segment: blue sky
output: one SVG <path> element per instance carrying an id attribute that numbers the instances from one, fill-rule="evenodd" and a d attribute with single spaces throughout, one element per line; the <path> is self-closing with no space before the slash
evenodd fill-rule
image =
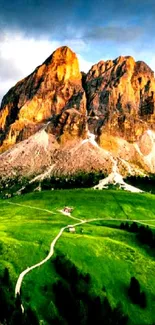
<path id="1" fill-rule="evenodd" d="M 80 62 L 81 70 L 87 71 L 92 65 L 100 60 L 113 59 L 121 55 L 131 55 L 137 60 L 145 61 L 155 71 L 155 1 L 153 0 L 84 0 L 54 0 L 0 0 L 0 98 L 5 94 L 7 90 L 19 80 L 31 72 L 36 66 L 40 64 L 58 47 L 62 45 L 68 45 L 77 53 Z"/>

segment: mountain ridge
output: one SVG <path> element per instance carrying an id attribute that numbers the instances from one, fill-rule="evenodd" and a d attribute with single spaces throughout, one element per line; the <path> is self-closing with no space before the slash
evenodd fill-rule
<path id="1" fill-rule="evenodd" d="M 22 170 L 22 176 L 39 174 L 54 163 L 57 167 L 53 173 L 73 173 L 80 169 L 85 171 L 100 170 L 107 173 L 111 172 L 111 157 L 117 161 L 119 172 L 123 175 L 130 173 L 129 170 L 138 173 L 155 173 L 155 136 L 154 127 L 155 115 L 154 111 L 155 105 L 155 84 L 154 73 L 143 61 L 136 61 L 130 56 L 123 57 L 121 56 L 114 60 L 101 61 L 91 67 L 88 74 L 80 73 L 78 60 L 75 53 L 66 46 L 59 48 L 28 76 L 17 83 L 3 98 L 0 110 L 0 142 L 1 146 L 0 173 L 1 177 L 8 173 L 8 177 L 12 177 L 12 173 L 15 169 L 15 174 L 20 174 L 18 168 Z M 89 138 L 89 132 L 93 135 L 98 147 L 94 148 L 95 142 L 81 146 L 82 141 Z M 44 148 L 44 141 L 46 137 L 47 148 Z"/>

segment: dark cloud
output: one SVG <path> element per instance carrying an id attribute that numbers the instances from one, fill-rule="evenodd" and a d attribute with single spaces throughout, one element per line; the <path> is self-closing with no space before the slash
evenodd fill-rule
<path id="1" fill-rule="evenodd" d="M 7 28 L 10 26 L 16 28 L 23 29 L 25 32 L 41 34 L 47 33 L 53 36 L 55 32 L 61 32 L 61 27 L 74 21 L 75 17 L 76 1 L 64 0 L 57 1 L 47 0 L 0 0 L 0 18 L 2 28 Z"/>
<path id="2" fill-rule="evenodd" d="M 127 56 L 131 54 L 137 55 L 141 52 L 147 50 L 147 53 L 142 53 L 140 59 L 146 60 L 150 52 L 150 61 L 153 56 L 155 45 L 154 23 L 155 19 L 155 0 L 60 0 L 0 0 L 0 46 L 6 42 L 7 32 L 11 33 L 12 40 L 16 35 L 21 33 L 23 38 L 38 40 L 47 39 L 51 42 L 53 41 L 62 45 L 66 44 L 70 46 L 87 60 L 95 63 L 102 58 L 109 57 L 109 58 L 118 56 L 125 52 Z M 21 62 L 18 62 L 19 54 L 16 58 L 16 52 L 9 60 L 1 55 L 1 47 L 0 50 L 0 98 L 12 84 L 8 84 L 23 77 L 22 66 L 18 67 Z M 30 64 L 27 62 L 32 60 L 29 56 L 25 56 L 25 61 L 27 66 Z M 34 46 L 30 51 L 34 58 Z M 20 46 L 15 50 L 19 52 Z"/>
<path id="3" fill-rule="evenodd" d="M 114 26 L 112 27 L 96 27 L 85 33 L 84 38 L 88 40 L 102 41 L 103 40 L 115 41 L 120 43 L 123 42 L 127 42 L 135 40 L 141 36 L 142 36 L 143 32 L 143 29 L 138 27 L 126 27 L 126 28 Z"/>
<path id="4" fill-rule="evenodd" d="M 31 0 L 0 0 L 0 26 L 3 28 L 18 28 L 30 34 L 38 34 L 36 35 L 47 34 L 53 37 L 61 38 L 64 37 L 72 37 L 76 30 L 85 30 L 93 26 L 109 26 L 136 25 L 138 23 L 145 26 L 145 28 L 149 20 L 149 25 L 154 26 L 155 6 L 155 0 L 141 0 L 137 1 L 133 0 L 84 0 Z M 115 32 L 113 32 L 111 27 L 111 31 L 107 30 L 109 37 L 113 38 L 115 36 L 109 36 Z M 119 32 L 117 30 L 116 37 Z M 73 28 L 68 28 L 69 25 Z"/>

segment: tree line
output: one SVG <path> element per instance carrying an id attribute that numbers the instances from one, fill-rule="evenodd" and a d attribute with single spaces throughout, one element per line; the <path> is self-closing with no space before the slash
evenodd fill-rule
<path id="1" fill-rule="evenodd" d="M 3 273 L 0 277 L 0 324 L 4 325 L 39 325 L 39 321 L 36 314 L 31 308 L 29 305 L 25 310 L 23 314 L 22 312 L 21 307 L 21 300 L 19 294 L 15 299 L 14 294 L 14 289 L 12 283 L 10 279 L 9 273 L 7 268 L 5 268 Z"/>
<path id="2" fill-rule="evenodd" d="M 96 172 L 94 171 L 90 172 L 86 172 L 80 171 L 72 175 L 55 175 L 45 179 L 41 181 L 37 181 L 33 183 L 29 184 L 28 183 L 23 191 L 23 193 L 25 193 L 32 192 L 35 188 L 39 186 L 41 190 L 62 189 L 86 188 L 92 187 L 98 184 L 100 179 L 101 180 L 106 176 L 101 172 L 103 171 Z"/>
<path id="3" fill-rule="evenodd" d="M 55 257 L 54 264 L 57 274 L 59 274 L 59 280 L 53 285 L 54 301 L 56 307 L 58 311 L 58 315 L 49 315 L 48 321 L 50 324 L 54 324 L 79 325 L 79 324 L 84 325 L 96 324 L 101 325 L 126 325 L 128 321 L 128 316 L 123 313 L 121 306 L 121 303 L 114 308 L 112 308 L 107 297 L 101 297 L 96 295 L 92 293 L 92 281 L 89 273 L 85 274 L 79 271 L 75 265 L 68 259 L 62 255 Z"/>
<path id="4" fill-rule="evenodd" d="M 143 177 L 145 176 L 128 176 L 125 180 L 127 183 L 131 185 L 139 188 L 144 191 L 153 193 L 154 195 L 155 193 L 155 176 L 154 174 L 150 174 L 150 175 Z"/>
<path id="5" fill-rule="evenodd" d="M 134 233 L 136 233 L 137 236 L 136 236 L 140 243 L 147 245 L 152 249 L 154 249 L 155 247 L 155 234 L 152 230 L 147 224 L 147 226 L 143 225 L 138 226 L 136 222 L 134 222 L 130 224 L 128 222 L 124 223 L 122 222 L 120 225 L 120 229 L 128 231 Z"/>

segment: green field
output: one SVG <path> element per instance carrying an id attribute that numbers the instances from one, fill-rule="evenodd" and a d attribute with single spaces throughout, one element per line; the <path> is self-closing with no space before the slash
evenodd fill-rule
<path id="1" fill-rule="evenodd" d="M 119 302 L 122 302 L 123 311 L 129 316 L 130 320 L 129 324 L 146 325 L 155 323 L 155 262 L 153 252 L 149 247 L 140 244 L 136 238 L 135 234 L 124 231 L 116 228 L 122 221 L 116 219 L 129 220 L 140 220 L 154 229 L 155 227 L 155 196 L 148 194 L 135 194 L 121 191 L 67 190 L 58 190 L 56 191 L 46 191 L 38 193 L 33 193 L 0 201 L 0 273 L 7 266 L 14 286 L 19 275 L 23 270 L 45 258 L 49 250 L 50 244 L 63 226 L 76 223 L 76 221 L 72 220 L 57 211 L 67 205 L 74 208 L 72 215 L 80 219 L 105 218 L 105 221 L 96 221 L 85 224 L 76 228 L 76 233 L 72 234 L 65 231 L 57 243 L 55 249 L 55 254 L 63 253 L 82 271 L 91 275 L 93 286 L 92 288 L 93 292 L 101 296 L 107 296 L 113 307 Z M 44 319 L 44 315 L 48 312 L 49 304 L 52 299 L 52 290 L 47 289 L 45 294 L 44 287 L 51 288 L 53 283 L 59 279 L 52 263 L 52 259 L 42 266 L 34 270 L 25 277 L 22 286 L 22 296 L 23 304 L 30 303 L 37 312 L 40 319 Z M 142 309 L 136 305 L 132 304 L 127 295 L 127 289 L 129 285 L 131 276 L 135 276 L 139 280 L 142 290 L 146 291 L 147 301 L 147 309 Z M 12 205 L 8 202 L 24 205 L 22 206 Z"/>

